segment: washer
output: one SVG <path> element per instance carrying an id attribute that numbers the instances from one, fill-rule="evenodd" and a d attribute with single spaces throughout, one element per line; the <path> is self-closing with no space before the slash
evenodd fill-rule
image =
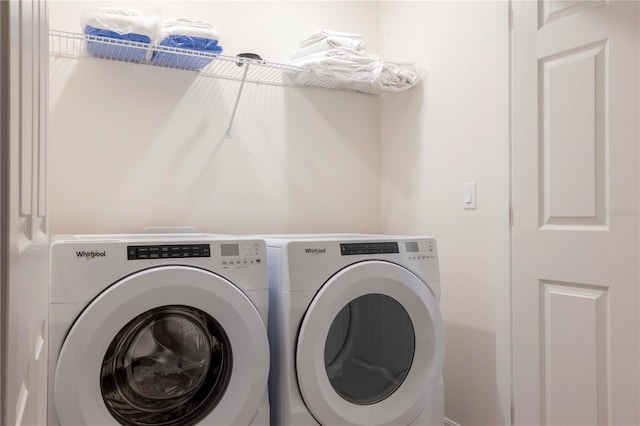
<path id="1" fill-rule="evenodd" d="M 199 234 L 145 235 L 108 235 L 60 236 L 53 239 L 51 249 L 49 352 L 50 362 L 48 424 L 53 425 L 247 425 L 269 425 L 268 391 L 269 349 L 267 334 L 268 297 L 266 248 L 263 240 L 252 238 L 223 238 Z"/>
<path id="2" fill-rule="evenodd" d="M 427 237 L 400 237 L 377 235 L 291 235 L 287 236 L 263 236 L 267 240 L 270 293 L 269 331 L 272 354 L 270 379 L 271 421 L 273 425 L 444 425 L 444 385 L 442 379 L 444 352 L 444 331 L 439 307 L 440 289 L 437 247 L 435 239 Z"/>

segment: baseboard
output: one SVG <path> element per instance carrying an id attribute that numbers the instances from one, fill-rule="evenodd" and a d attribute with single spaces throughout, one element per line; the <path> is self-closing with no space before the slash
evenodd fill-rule
<path id="1" fill-rule="evenodd" d="M 461 426 L 461 425 L 445 417 L 444 426 Z"/>

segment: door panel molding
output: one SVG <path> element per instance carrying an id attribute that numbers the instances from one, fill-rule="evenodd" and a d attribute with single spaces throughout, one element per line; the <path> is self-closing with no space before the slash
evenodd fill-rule
<path id="1" fill-rule="evenodd" d="M 586 226 L 608 228 L 606 212 L 608 203 L 608 139 L 606 135 L 608 112 L 606 103 L 609 93 L 607 84 L 608 50 L 607 39 L 544 57 L 539 59 L 539 154 L 540 222 L 541 228 L 559 230 Z"/>
<path id="2" fill-rule="evenodd" d="M 546 424 L 576 424 L 593 425 L 610 424 L 609 416 L 611 393 L 609 376 L 610 366 L 610 359 L 607 345 L 609 337 L 610 295 L 608 287 L 540 279 L 540 286 L 542 305 L 540 319 L 541 343 L 541 381 L 546 397 L 541 399 L 545 416 Z"/>
<path id="3" fill-rule="evenodd" d="M 609 4 L 609 0 L 594 0 L 572 1 L 543 0 L 538 2 L 539 12 L 539 29 L 554 22 L 571 16 L 590 9 L 606 6 Z"/>

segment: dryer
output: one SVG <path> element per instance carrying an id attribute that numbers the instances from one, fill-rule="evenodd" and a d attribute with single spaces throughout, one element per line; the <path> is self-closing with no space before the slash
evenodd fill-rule
<path id="1" fill-rule="evenodd" d="M 440 283 L 436 240 L 428 237 L 399 237 L 379 235 L 290 235 L 286 236 L 263 236 L 267 240 L 270 293 L 269 332 L 272 354 L 270 380 L 271 420 L 273 425 L 444 425 L 444 385 L 442 379 L 444 352 L 444 331 L 439 307 Z"/>
<path id="2" fill-rule="evenodd" d="M 48 425 L 136 425 L 267 425 L 269 421 L 268 391 L 269 347 L 267 335 L 268 293 L 265 242 L 254 238 L 223 238 L 199 234 L 145 235 L 109 235 L 59 236 L 52 239 L 50 263 L 49 396 Z"/>

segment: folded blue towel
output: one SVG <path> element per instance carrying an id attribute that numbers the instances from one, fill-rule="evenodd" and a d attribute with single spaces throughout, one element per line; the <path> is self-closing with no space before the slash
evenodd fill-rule
<path id="1" fill-rule="evenodd" d="M 84 34 L 103 37 L 107 37 L 143 43 L 150 43 L 151 40 L 150 37 L 145 35 L 132 33 L 126 34 L 122 34 L 109 30 L 96 28 L 91 26 L 87 25 L 84 30 Z"/>
<path id="2" fill-rule="evenodd" d="M 209 57 L 201 57 L 165 52 L 154 52 L 151 62 L 157 65 L 183 69 L 195 70 L 199 71 L 212 61 L 215 58 Z M 195 37 L 180 35 L 172 35 L 164 38 L 159 44 L 163 46 L 187 49 L 199 52 L 218 55 L 223 51 L 222 47 L 218 45 L 218 41 L 199 37 Z"/>
<path id="3" fill-rule="evenodd" d="M 218 45 L 218 41 L 199 37 L 193 37 L 181 35 L 174 35 L 172 36 L 168 36 L 163 39 L 160 44 L 165 46 L 172 47 L 204 51 L 215 53 L 221 53 L 223 49 Z"/>
<path id="4" fill-rule="evenodd" d="M 87 40 L 87 50 L 93 56 L 101 58 L 112 59 L 130 62 L 141 62 L 145 57 L 149 47 L 133 46 L 127 42 L 143 43 L 148 44 L 151 42 L 151 38 L 145 35 L 133 33 L 126 34 L 122 34 L 109 30 L 97 28 L 87 25 L 84 29 L 84 33 L 89 36 L 95 36 L 115 39 L 119 41 L 117 45 L 107 44 L 88 37 Z"/>

